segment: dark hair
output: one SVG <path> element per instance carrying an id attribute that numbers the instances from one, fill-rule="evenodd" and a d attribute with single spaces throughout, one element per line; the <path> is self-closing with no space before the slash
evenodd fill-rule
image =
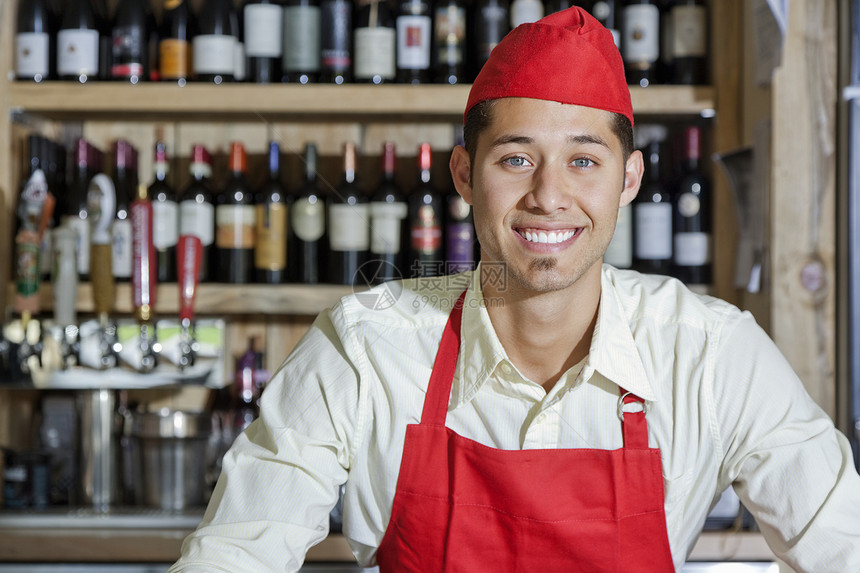
<path id="1" fill-rule="evenodd" d="M 487 128 L 492 119 L 492 111 L 496 100 L 486 100 L 473 106 L 469 111 L 465 119 L 463 132 L 465 148 L 469 154 L 470 162 L 474 163 L 479 135 Z M 633 143 L 633 128 L 631 122 L 625 115 L 618 113 L 613 113 L 611 128 L 613 132 L 618 138 L 621 144 L 624 164 L 634 150 Z"/>

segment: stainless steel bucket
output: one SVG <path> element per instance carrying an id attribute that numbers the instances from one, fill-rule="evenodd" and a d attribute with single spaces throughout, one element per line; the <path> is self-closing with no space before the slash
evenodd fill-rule
<path id="1" fill-rule="evenodd" d="M 208 489 L 205 478 L 208 460 L 208 446 L 212 427 L 211 414 L 165 410 L 157 412 L 132 413 L 130 450 L 135 481 L 136 503 L 166 510 L 180 510 L 191 507 L 206 505 Z"/>

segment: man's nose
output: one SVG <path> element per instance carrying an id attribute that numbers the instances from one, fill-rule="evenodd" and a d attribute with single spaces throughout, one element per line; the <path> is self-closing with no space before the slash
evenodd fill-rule
<path id="1" fill-rule="evenodd" d="M 569 208 L 572 201 L 572 191 L 566 176 L 566 170 L 564 166 L 553 164 L 546 164 L 539 167 L 535 172 L 531 188 L 524 198 L 525 207 L 530 210 L 546 213 L 551 213 Z"/>

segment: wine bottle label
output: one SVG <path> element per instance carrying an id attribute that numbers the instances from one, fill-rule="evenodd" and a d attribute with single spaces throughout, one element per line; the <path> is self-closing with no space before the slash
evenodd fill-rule
<path id="1" fill-rule="evenodd" d="M 396 41 L 395 29 L 383 27 L 378 28 L 357 28 L 354 32 L 355 51 L 354 74 L 356 78 L 366 80 L 378 76 L 389 81 L 395 77 L 396 69 L 395 51 Z"/>
<path id="2" fill-rule="evenodd" d="M 190 74 L 190 47 L 187 41 L 168 38 L 162 40 L 159 44 L 159 70 L 162 78 L 169 79 L 187 78 Z"/>
<path id="3" fill-rule="evenodd" d="M 42 79 L 46 78 L 49 72 L 49 35 L 45 33 L 19 33 L 16 37 L 15 70 L 18 77 L 25 78 L 35 78 Z"/>
<path id="4" fill-rule="evenodd" d="M 370 250 L 372 254 L 398 254 L 401 249 L 401 232 L 403 221 L 408 216 L 408 205 L 403 202 L 394 203 L 372 202 L 370 205 L 371 227 Z"/>
<path id="5" fill-rule="evenodd" d="M 130 278 L 132 270 L 133 257 L 132 246 L 132 221 L 128 219 L 115 220 L 111 228 L 111 237 L 112 241 L 111 256 L 111 263 L 113 276 L 117 278 Z"/>
<path id="6" fill-rule="evenodd" d="M 413 15 L 402 15 L 397 18 L 396 23 L 397 45 L 396 51 L 397 67 L 401 69 L 422 70 L 429 69 L 430 63 L 431 18 L 427 16 Z"/>
<path id="7" fill-rule="evenodd" d="M 330 248 L 335 251 L 368 251 L 370 241 L 369 206 L 366 202 L 353 205 L 341 204 L 333 204 L 329 206 L 329 234 Z"/>
<path id="8" fill-rule="evenodd" d="M 430 205 L 423 205 L 419 209 L 416 217 L 411 226 L 410 239 L 412 248 L 419 253 L 429 255 L 435 254 L 442 245 L 442 232 L 440 222 L 436 216 L 436 211 Z"/>
<path id="9" fill-rule="evenodd" d="M 707 53 L 706 10 L 704 6 L 675 6 L 671 12 L 672 40 L 671 53 L 675 58 L 684 57 L 704 57 Z"/>
<path id="10" fill-rule="evenodd" d="M 209 203 L 201 203 L 191 200 L 181 202 L 179 207 L 180 211 L 179 215 L 180 219 L 180 235 L 190 235 L 198 237 L 204 247 L 210 246 L 214 241 L 214 206 Z"/>
<path id="11" fill-rule="evenodd" d="M 233 74 L 235 81 L 240 82 L 244 81 L 246 77 L 246 62 L 245 43 L 237 41 L 234 43 L 233 58 Z"/>
<path id="12" fill-rule="evenodd" d="M 176 202 L 172 201 L 153 201 L 153 241 L 155 248 L 161 250 L 175 246 L 178 242 L 179 220 L 179 208 Z"/>
<path id="13" fill-rule="evenodd" d="M 321 64 L 324 69 L 333 70 L 347 70 L 353 64 L 350 51 L 352 23 L 351 3 L 340 1 L 326 1 L 321 5 Z"/>
<path id="14" fill-rule="evenodd" d="M 274 4 L 249 4 L 244 7 L 244 28 L 245 52 L 248 57 L 259 57 L 274 58 L 281 57 L 283 50 L 283 27 L 284 19 L 282 6 Z"/>
<path id="15" fill-rule="evenodd" d="M 628 268 L 632 267 L 633 249 L 632 207 L 628 205 L 619 209 L 618 216 L 613 236 L 604 254 L 603 261 L 618 268 Z"/>
<path id="16" fill-rule="evenodd" d="M 261 204 L 256 206 L 256 234 L 255 257 L 255 267 L 259 269 L 276 270 L 282 270 L 286 268 L 287 252 L 287 232 L 288 210 L 285 204 L 273 203 L 275 204 Z"/>
<path id="17" fill-rule="evenodd" d="M 447 246 L 446 251 L 447 267 L 447 271 L 453 273 L 471 269 L 474 262 L 474 251 L 475 233 L 473 224 L 470 222 L 462 222 L 460 223 L 451 223 L 446 226 L 446 232 Z"/>
<path id="18" fill-rule="evenodd" d="M 534 22 L 543 17 L 543 3 L 539 0 L 515 0 L 511 5 L 510 15 L 511 25 L 514 28 L 521 24 Z"/>
<path id="19" fill-rule="evenodd" d="M 217 247 L 221 249 L 250 249 L 255 247 L 255 236 L 256 216 L 255 207 L 251 205 L 220 205 L 215 208 L 215 217 L 216 233 L 215 242 Z"/>
<path id="20" fill-rule="evenodd" d="M 141 28 L 134 26 L 117 26 L 112 29 L 112 57 L 111 76 L 116 77 L 125 77 L 143 74 L 142 56 L 145 51 Z"/>
<path id="21" fill-rule="evenodd" d="M 635 249 L 637 258 L 642 259 L 667 260 L 672 258 L 672 206 L 668 203 L 638 203 L 635 207 Z"/>
<path id="22" fill-rule="evenodd" d="M 90 236 L 89 222 L 76 216 L 68 216 L 63 219 L 63 224 L 67 226 L 73 231 L 75 239 L 76 266 L 80 275 L 88 275 L 90 266 L 89 262 L 90 260 Z"/>
<path id="23" fill-rule="evenodd" d="M 659 27 L 660 16 L 658 6 L 651 4 L 645 5 L 634 5 L 626 7 L 623 12 L 623 24 L 622 55 L 625 62 L 651 64 L 657 61 L 659 57 L 660 38 Z"/>
<path id="24" fill-rule="evenodd" d="M 320 67 L 320 20 L 321 16 L 319 7 L 305 6 L 284 7 L 283 64 L 283 71 L 317 72 Z"/>
<path id="25" fill-rule="evenodd" d="M 683 217 L 688 218 L 696 216 L 701 211 L 701 202 L 698 196 L 693 193 L 682 193 L 677 200 L 677 206 L 679 214 Z"/>
<path id="26" fill-rule="evenodd" d="M 301 198 L 296 201 L 291 209 L 290 224 L 293 231 L 300 240 L 307 242 L 315 242 L 322 238 L 325 232 L 325 216 L 324 205 L 318 200 L 312 202 L 305 198 Z"/>
<path id="27" fill-rule="evenodd" d="M 99 61 L 98 57 L 99 35 L 98 30 L 88 29 L 65 29 L 59 31 L 57 35 L 57 73 L 62 76 L 75 75 L 97 75 Z"/>
<path id="28" fill-rule="evenodd" d="M 676 233 L 674 239 L 674 262 L 680 266 L 700 266 L 705 265 L 711 262 L 711 238 L 709 234 L 701 232 L 685 232 L 683 233 Z"/>
<path id="29" fill-rule="evenodd" d="M 441 7 L 436 10 L 435 31 L 435 44 L 437 52 L 437 61 L 448 65 L 455 66 L 464 62 L 464 55 L 466 16 L 465 9 L 452 5 Z"/>
<path id="30" fill-rule="evenodd" d="M 192 47 L 193 68 L 194 74 L 224 74 L 231 75 L 235 72 L 234 57 L 235 45 L 237 41 L 236 36 L 226 35 L 199 35 L 194 37 Z"/>

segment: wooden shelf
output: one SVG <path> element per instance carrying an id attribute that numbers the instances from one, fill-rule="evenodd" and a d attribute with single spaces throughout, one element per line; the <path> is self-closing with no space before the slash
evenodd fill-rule
<path id="1" fill-rule="evenodd" d="M 274 285 L 238 285 L 207 283 L 199 286 L 194 313 L 203 316 L 250 315 L 263 314 L 272 316 L 281 315 L 298 315 L 313 316 L 337 302 L 339 298 L 354 292 L 353 287 L 340 285 L 308 285 L 296 284 Z M 163 318 L 177 315 L 179 306 L 178 286 L 174 283 L 158 285 L 156 315 Z M 116 294 L 114 309 L 119 314 L 130 314 L 132 310 L 130 283 L 118 283 L 115 290 Z M 88 283 L 80 283 L 77 290 L 77 310 L 81 313 L 93 313 L 92 286 Z M 48 312 L 53 306 L 53 290 L 51 284 L 43 284 L 40 289 L 40 307 Z M 7 288 L 7 300 L 15 301 L 14 283 Z"/>
<path id="2" fill-rule="evenodd" d="M 282 118 L 335 120 L 359 118 L 363 121 L 383 118 L 387 121 L 401 119 L 405 121 L 450 119 L 459 122 L 466 103 L 470 85 L 447 86 L 443 85 L 315 85 L 311 86 L 234 84 L 216 86 L 208 84 L 189 84 L 183 87 L 164 83 L 127 84 L 100 82 L 82 85 L 70 82 L 24 83 L 13 82 L 10 86 L 8 97 L 9 109 L 59 120 L 114 117 L 144 121 L 160 119 L 204 120 L 216 115 L 221 119 L 278 119 Z M 714 89 L 706 86 L 654 86 L 647 88 L 630 88 L 635 113 L 658 115 L 697 115 L 714 110 Z"/>

